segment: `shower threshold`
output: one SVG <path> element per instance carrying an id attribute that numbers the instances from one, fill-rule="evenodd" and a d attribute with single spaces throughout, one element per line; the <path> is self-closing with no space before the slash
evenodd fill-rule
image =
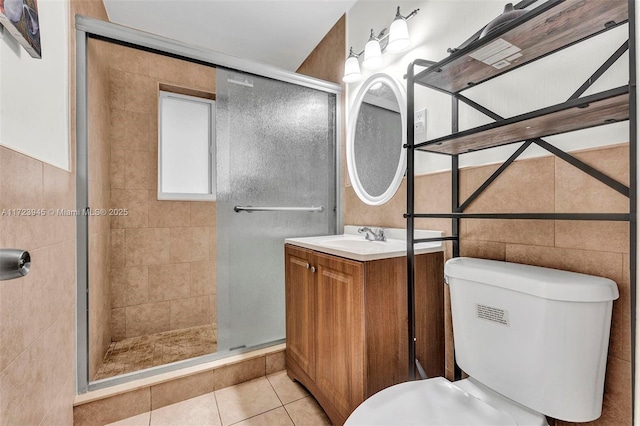
<path id="1" fill-rule="evenodd" d="M 170 331 L 143 336 L 134 337 L 111 343 L 103 359 L 102 365 L 93 380 L 99 380 L 170 363 L 213 353 L 217 351 L 217 333 L 214 325 L 206 325 Z"/>

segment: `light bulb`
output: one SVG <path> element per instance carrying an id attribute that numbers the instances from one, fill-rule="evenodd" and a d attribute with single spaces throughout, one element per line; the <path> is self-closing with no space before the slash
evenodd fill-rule
<path id="1" fill-rule="evenodd" d="M 381 48 L 378 39 L 374 35 L 372 28 L 370 38 L 365 46 L 364 55 L 364 59 L 362 63 L 362 66 L 367 69 L 374 69 L 378 68 L 382 65 L 383 61 L 382 57 Z"/>
<path id="2" fill-rule="evenodd" d="M 388 52 L 400 52 L 408 48 L 411 44 L 411 40 L 409 39 L 408 26 L 406 20 L 400 15 L 398 7 L 398 12 L 395 19 L 391 25 L 389 32 L 389 42 L 386 48 Z"/>
<path id="3" fill-rule="evenodd" d="M 342 80 L 346 83 L 350 83 L 359 81 L 362 77 L 359 64 L 357 55 L 355 55 L 351 49 L 348 57 L 345 63 L 344 74 Z"/>

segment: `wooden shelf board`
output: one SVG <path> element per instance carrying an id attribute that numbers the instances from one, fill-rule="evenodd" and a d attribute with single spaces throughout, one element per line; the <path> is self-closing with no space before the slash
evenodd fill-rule
<path id="1" fill-rule="evenodd" d="M 587 1 L 583 0 L 551 0 L 492 33 L 488 36 L 471 44 L 438 63 L 419 73 L 415 79 L 415 83 L 449 93 L 457 93 L 559 50 L 628 21 L 628 0 Z M 490 65 L 471 56 L 483 58 L 489 54 L 483 52 L 500 51 L 493 59 L 485 59 Z M 508 58 L 499 69 L 494 66 L 501 57 Z M 503 50 L 509 44 L 514 45 L 508 50 Z M 519 54 L 518 58 L 508 59 Z"/>
<path id="2" fill-rule="evenodd" d="M 453 155 L 486 149 L 532 139 L 608 124 L 629 119 L 629 99 L 628 88 L 623 87 L 613 90 L 590 96 L 486 125 L 415 145 L 418 150 Z"/>

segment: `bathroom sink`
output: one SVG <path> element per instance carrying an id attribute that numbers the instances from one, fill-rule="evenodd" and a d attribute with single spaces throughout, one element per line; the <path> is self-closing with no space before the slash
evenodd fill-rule
<path id="1" fill-rule="evenodd" d="M 285 243 L 325 253 L 360 261 L 365 261 L 406 256 L 406 230 L 398 228 L 385 228 L 386 241 L 368 241 L 364 235 L 357 232 L 359 226 L 344 226 L 344 234 L 297 238 L 287 238 Z M 429 242 L 414 245 L 414 254 L 420 254 L 445 250 L 442 242 Z M 414 234 L 415 238 L 428 238 L 439 237 L 443 235 L 442 231 L 416 230 Z"/>
<path id="2" fill-rule="evenodd" d="M 317 241 L 317 244 L 324 247 L 340 249 L 364 254 L 390 252 L 388 251 L 401 251 L 406 249 L 406 242 L 401 240 L 396 240 L 388 239 L 384 242 L 378 241 L 371 241 L 367 240 L 362 237 L 359 239 L 353 239 L 348 235 L 343 234 L 334 238 L 326 239 Z"/>

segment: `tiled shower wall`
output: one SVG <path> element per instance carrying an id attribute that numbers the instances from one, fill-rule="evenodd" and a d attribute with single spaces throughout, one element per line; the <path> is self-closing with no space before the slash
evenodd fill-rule
<path id="1" fill-rule="evenodd" d="M 461 256 L 495 259 L 561 269 L 611 278 L 619 285 L 620 297 L 614 304 L 602 417 L 590 424 L 596 425 L 631 424 L 631 349 L 629 275 L 629 228 L 626 222 L 550 221 L 517 220 L 463 220 L 461 224 Z M 516 161 L 469 208 L 467 212 L 588 212 L 627 213 L 629 200 L 554 156 Z M 406 187 L 404 182 L 395 197 L 386 205 L 378 207 L 367 206 L 360 202 L 350 186 L 345 187 L 344 224 L 396 227 L 406 227 L 402 214 L 406 211 Z M 436 213 L 451 212 L 451 183 L 450 172 L 418 176 L 416 179 L 415 211 Z M 628 145 L 624 145 L 572 153 L 578 158 L 628 185 Z M 462 169 L 460 175 L 461 200 L 465 200 L 477 187 L 497 169 L 498 164 Z M 449 316 L 447 320 L 446 347 L 446 376 L 453 379 L 453 337 Z M 449 236 L 451 231 L 450 221 L 439 219 L 416 219 L 416 228 L 444 230 Z M 567 424 L 558 420 L 557 425 Z M 447 256 L 451 256 L 450 245 Z"/>
<path id="2" fill-rule="evenodd" d="M 215 94 L 215 69 L 133 49 L 115 45 L 110 47 L 110 92 L 108 98 L 111 120 L 110 207 L 114 209 L 128 209 L 128 215 L 110 217 L 111 339 L 115 341 L 131 337 L 208 324 L 216 323 L 216 267 L 215 202 L 157 201 L 158 125 L 158 93 L 160 84 L 211 94 Z"/>

